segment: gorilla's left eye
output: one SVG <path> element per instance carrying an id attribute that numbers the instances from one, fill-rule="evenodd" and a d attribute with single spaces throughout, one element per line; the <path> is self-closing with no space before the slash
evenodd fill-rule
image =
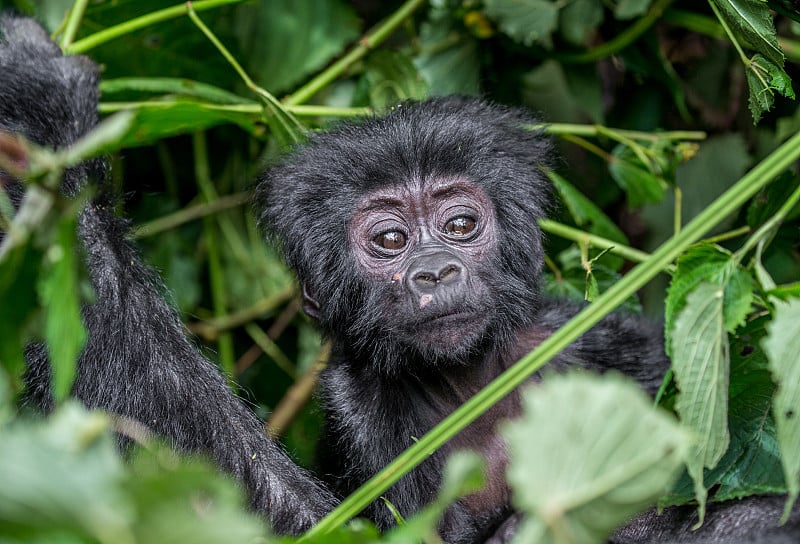
<path id="1" fill-rule="evenodd" d="M 445 233 L 451 236 L 458 237 L 465 236 L 473 232 L 476 227 L 476 222 L 473 218 L 466 216 L 458 216 L 448 221 L 443 229 Z"/>
<path id="2" fill-rule="evenodd" d="M 400 231 L 388 231 L 375 236 L 372 241 L 375 244 L 381 248 L 393 251 L 398 251 L 404 248 L 406 244 L 406 235 Z"/>

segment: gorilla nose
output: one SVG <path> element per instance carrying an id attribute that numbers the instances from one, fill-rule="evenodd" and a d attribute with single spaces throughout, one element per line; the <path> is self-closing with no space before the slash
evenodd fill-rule
<path id="1" fill-rule="evenodd" d="M 448 287 L 457 287 L 464 279 L 465 274 L 463 265 L 459 259 L 449 252 L 437 252 L 432 254 L 422 255 L 413 261 L 408 271 L 409 288 L 416 294 L 432 293 L 436 290 Z"/>

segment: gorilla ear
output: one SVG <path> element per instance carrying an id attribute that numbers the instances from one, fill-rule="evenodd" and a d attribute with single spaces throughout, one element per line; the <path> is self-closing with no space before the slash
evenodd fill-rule
<path id="1" fill-rule="evenodd" d="M 302 305 L 303 309 L 307 315 L 316 320 L 320 320 L 321 306 L 312 295 L 304 281 L 301 286 L 302 290 Z"/>

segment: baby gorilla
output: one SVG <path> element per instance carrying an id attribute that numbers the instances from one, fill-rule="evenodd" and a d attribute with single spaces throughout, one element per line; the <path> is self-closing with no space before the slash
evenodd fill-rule
<path id="1" fill-rule="evenodd" d="M 475 99 L 452 97 L 400 105 L 384 117 L 373 118 L 316 135 L 282 164 L 267 172 L 257 192 L 264 210 L 262 220 L 274 234 L 302 283 L 306 310 L 334 342 L 330 365 L 323 375 L 321 397 L 328 415 L 321 457 L 322 470 L 344 495 L 359 486 L 467 399 L 566 322 L 578 309 L 569 303 L 547 299 L 541 293 L 543 254 L 542 233 L 536 221 L 546 214 L 550 202 L 549 183 L 541 171 L 551 154 L 548 141 L 526 127 L 536 121 L 519 110 L 500 108 Z M 519 397 L 513 393 L 475 422 L 386 492 L 386 498 L 406 517 L 433 499 L 439 486 L 444 460 L 453 449 L 469 448 L 485 455 L 488 465 L 488 485 L 448 509 L 440 528 L 446 542 L 476 542 L 489 536 L 512 512 L 505 479 L 506 447 L 494 431 L 498 420 L 519 414 Z M 605 371 L 613 368 L 637 379 L 649 392 L 657 388 L 668 365 L 659 331 L 633 317 L 612 314 L 551 362 L 550 367 L 581 367 Z M 395 522 L 390 510 L 377 502 L 365 513 L 384 528 Z"/>
<path id="2" fill-rule="evenodd" d="M 321 377 L 321 397 L 328 416 L 320 454 L 323 473 L 342 495 L 354 490 L 485 385 L 571 318 L 579 308 L 541 295 L 542 235 L 537 222 L 550 207 L 549 183 L 541 172 L 552 152 L 546 139 L 528 127 L 536 121 L 520 110 L 494 106 L 477 99 L 452 97 L 400 105 L 384 117 L 370 118 L 317 134 L 264 176 L 257 192 L 266 224 L 300 278 L 306 310 L 334 342 L 330 364 Z M 513 511 L 505 481 L 506 449 L 495 428 L 498 420 L 519 415 L 519 397 L 512 393 L 389 489 L 384 496 L 406 517 L 433 500 L 440 483 L 444 460 L 454 449 L 469 448 L 486 456 L 489 479 L 484 489 L 458 502 L 446 512 L 439 529 L 445 542 L 506 541 L 512 537 L 519 515 Z M 784 497 L 770 496 L 709 505 L 704 526 L 692 532 L 697 519 L 695 506 L 673 507 L 659 515 L 653 510 L 638 517 L 611 537 L 614 543 L 789 544 L 800 540 L 800 507 L 796 507 L 786 526 L 778 527 Z M 610 314 L 548 364 L 553 369 L 581 367 L 601 372 L 614 369 L 634 378 L 650 393 L 656 391 L 669 364 L 664 354 L 661 330 L 634 316 Z M 383 529 L 395 523 L 391 511 L 378 501 L 364 512 Z"/>

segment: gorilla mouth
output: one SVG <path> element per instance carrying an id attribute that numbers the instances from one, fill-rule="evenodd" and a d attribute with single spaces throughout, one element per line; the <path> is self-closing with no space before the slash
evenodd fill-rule
<path id="1" fill-rule="evenodd" d="M 481 312 L 471 308 L 452 308 L 428 315 L 421 319 L 413 329 L 412 335 L 422 344 L 438 345 L 446 349 L 471 343 L 472 339 L 477 338 L 483 335 L 491 321 L 488 312 Z"/>

